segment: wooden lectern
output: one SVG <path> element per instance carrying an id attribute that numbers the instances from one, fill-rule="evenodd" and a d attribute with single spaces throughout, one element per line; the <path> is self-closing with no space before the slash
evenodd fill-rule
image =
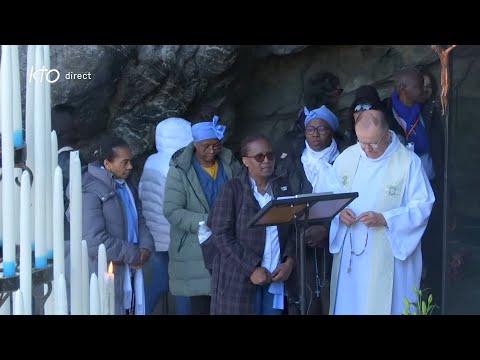
<path id="1" fill-rule="evenodd" d="M 351 193 L 339 193 L 305 194 L 276 198 L 265 205 L 255 216 L 249 224 L 250 227 L 257 226 L 272 226 L 291 222 L 295 223 L 297 244 L 299 239 L 299 225 L 303 225 L 303 236 L 300 245 L 300 308 L 302 316 L 306 314 L 305 290 L 305 231 L 309 224 L 314 224 L 331 220 L 346 207 L 359 195 L 356 191 Z"/>

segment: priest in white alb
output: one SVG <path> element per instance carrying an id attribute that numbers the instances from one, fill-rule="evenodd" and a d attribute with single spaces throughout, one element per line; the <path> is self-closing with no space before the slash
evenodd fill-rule
<path id="1" fill-rule="evenodd" d="M 426 227 L 435 198 L 419 157 L 400 143 L 396 135 L 388 129 L 384 113 L 378 110 L 368 110 L 362 112 L 355 125 L 358 142 L 344 151 L 335 161 L 333 169 L 344 192 L 358 192 L 359 196 L 333 220 L 330 232 L 330 250 L 334 255 L 332 271 L 330 314 L 402 314 L 404 307 L 404 296 L 410 301 L 415 301 L 414 287 L 419 288 L 422 268 L 421 239 Z"/>

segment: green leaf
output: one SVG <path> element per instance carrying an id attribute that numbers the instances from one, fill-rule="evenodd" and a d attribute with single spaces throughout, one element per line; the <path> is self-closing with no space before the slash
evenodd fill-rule
<path id="1" fill-rule="evenodd" d="M 427 306 L 425 301 L 423 301 L 422 304 L 422 314 L 427 315 Z"/>
<path id="2" fill-rule="evenodd" d="M 428 298 L 428 302 L 429 306 L 433 301 L 433 297 L 431 293 Z"/>
<path id="3" fill-rule="evenodd" d="M 410 304 L 407 298 L 405 297 L 404 296 L 403 301 L 405 308 L 407 308 L 407 310 L 410 306 Z"/>

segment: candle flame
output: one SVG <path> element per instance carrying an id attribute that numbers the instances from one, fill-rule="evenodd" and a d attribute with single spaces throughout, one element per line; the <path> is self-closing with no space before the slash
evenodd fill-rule
<path id="1" fill-rule="evenodd" d="M 109 264 L 108 269 L 108 274 L 113 274 L 113 264 L 112 260 Z"/>

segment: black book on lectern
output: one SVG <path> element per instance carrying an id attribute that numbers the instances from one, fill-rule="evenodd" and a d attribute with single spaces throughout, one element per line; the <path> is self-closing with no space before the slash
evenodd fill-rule
<path id="1" fill-rule="evenodd" d="M 303 194 L 276 198 L 267 203 L 255 216 L 250 222 L 249 227 L 258 226 L 267 226 L 276 225 L 284 223 L 293 222 L 295 218 L 300 222 L 305 221 L 305 214 L 308 205 L 308 222 L 312 224 L 331 220 L 354 200 L 358 196 L 358 192 L 340 193 L 336 194 L 330 193 L 314 194 Z"/>

